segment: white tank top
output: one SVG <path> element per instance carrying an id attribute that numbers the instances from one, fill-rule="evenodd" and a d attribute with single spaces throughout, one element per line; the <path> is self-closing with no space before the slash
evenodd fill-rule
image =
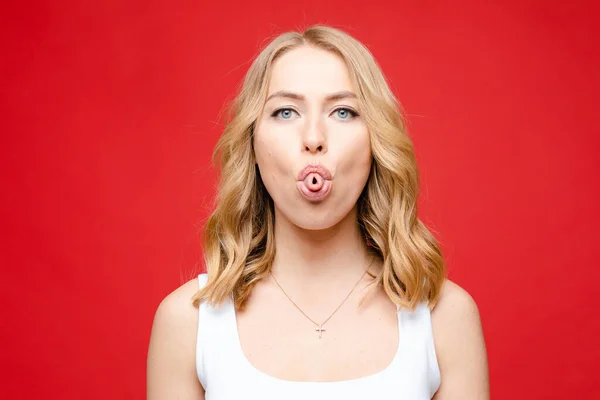
<path id="1" fill-rule="evenodd" d="M 432 332 L 430 311 L 425 303 L 420 304 L 414 312 L 398 310 L 399 336 L 399 347 L 392 361 L 383 371 L 360 378 L 342 381 L 326 382 L 304 382 L 288 381 L 273 377 L 259 370 L 251 364 L 244 354 L 239 340 L 234 302 L 230 298 L 219 307 L 211 307 L 205 302 L 201 303 L 199 309 L 199 321 L 196 352 L 196 369 L 199 380 L 205 390 L 205 400 L 229 400 L 246 399 L 281 400 L 368 399 L 389 400 L 393 399 L 414 400 L 432 399 L 440 384 L 440 374 L 435 351 Z M 207 274 L 202 274 L 198 277 L 200 289 L 207 283 Z"/>

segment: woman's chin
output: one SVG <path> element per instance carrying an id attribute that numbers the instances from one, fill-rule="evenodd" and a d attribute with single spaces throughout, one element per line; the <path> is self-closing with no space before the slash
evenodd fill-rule
<path id="1" fill-rule="evenodd" d="M 339 211 L 335 212 L 332 210 L 323 210 L 323 213 L 317 212 L 309 213 L 311 212 L 298 212 L 293 215 L 288 215 L 288 220 L 297 227 L 305 230 L 320 231 L 327 230 L 334 227 L 340 223 L 348 213 L 339 214 Z"/>

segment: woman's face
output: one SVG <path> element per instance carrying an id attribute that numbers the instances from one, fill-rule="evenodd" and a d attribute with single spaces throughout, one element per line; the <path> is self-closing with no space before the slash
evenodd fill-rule
<path id="1" fill-rule="evenodd" d="M 256 159 L 263 182 L 274 202 L 278 218 L 282 216 L 303 229 L 317 230 L 329 228 L 341 221 L 352 210 L 367 181 L 372 161 L 369 132 L 363 118 L 359 113 L 356 91 L 352 84 L 347 66 L 339 56 L 327 51 L 308 46 L 303 46 L 287 52 L 273 63 L 266 102 L 256 125 L 254 135 L 254 147 Z"/>

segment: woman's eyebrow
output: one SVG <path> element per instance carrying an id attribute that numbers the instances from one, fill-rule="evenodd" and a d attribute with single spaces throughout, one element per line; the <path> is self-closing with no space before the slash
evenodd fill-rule
<path id="1" fill-rule="evenodd" d="M 270 95 L 265 102 L 266 103 L 271 99 L 277 97 L 286 98 L 303 101 L 306 99 L 303 95 L 288 91 L 281 90 L 283 91 L 278 91 Z M 356 94 L 350 91 L 340 91 L 328 95 L 324 98 L 326 102 L 334 101 L 348 98 L 352 98 L 356 99 L 357 98 Z"/>

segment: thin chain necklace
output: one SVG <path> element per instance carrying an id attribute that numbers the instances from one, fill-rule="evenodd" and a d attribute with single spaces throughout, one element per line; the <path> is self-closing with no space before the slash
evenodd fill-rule
<path id="1" fill-rule="evenodd" d="M 341 307 L 347 300 L 354 291 L 358 285 L 362 280 L 369 270 L 374 258 L 373 258 L 367 269 L 361 276 L 349 293 L 339 305 L 326 320 L 319 324 L 309 317 L 289 296 L 281 286 L 271 271 L 269 271 L 275 282 L 280 289 L 283 293 L 298 310 L 309 320 L 316 325 L 315 331 L 317 331 L 319 335 L 319 339 L 322 338 L 322 333 L 327 330 L 323 327 L 333 316 Z"/>

